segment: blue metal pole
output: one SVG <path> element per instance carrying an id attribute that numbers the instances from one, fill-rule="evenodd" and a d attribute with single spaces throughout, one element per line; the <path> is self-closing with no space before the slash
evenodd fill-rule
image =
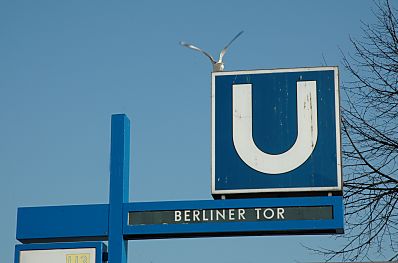
<path id="1" fill-rule="evenodd" d="M 123 240 L 123 203 L 128 203 L 129 195 L 129 170 L 130 148 L 130 122 L 128 118 L 125 114 L 118 114 L 116 115 L 112 115 L 111 126 L 111 145 L 110 168 L 110 185 L 109 208 L 109 233 L 108 246 L 109 252 L 108 259 L 109 263 L 127 263 L 127 240 Z"/>

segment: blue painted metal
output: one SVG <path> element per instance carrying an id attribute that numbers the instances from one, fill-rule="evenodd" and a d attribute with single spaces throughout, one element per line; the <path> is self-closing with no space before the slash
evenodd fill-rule
<path id="1" fill-rule="evenodd" d="M 290 234 L 343 233 L 344 222 L 343 219 L 343 202 L 341 196 L 325 197 L 276 198 L 246 199 L 216 200 L 194 201 L 147 202 L 141 203 L 130 203 L 125 205 L 124 210 L 124 235 L 131 239 L 175 238 L 186 237 L 213 237 L 222 236 L 255 235 Z M 127 220 L 129 211 L 155 211 L 205 209 L 244 208 L 269 207 L 294 207 L 297 206 L 303 207 L 324 206 L 333 206 L 333 219 L 329 220 L 300 220 L 245 222 L 209 223 L 183 224 L 140 225 L 129 226 Z"/>
<path id="2" fill-rule="evenodd" d="M 225 194 L 229 191 L 236 193 L 247 193 L 256 189 L 261 189 L 257 192 L 273 192 L 281 188 L 283 192 L 328 191 L 332 188 L 336 191 L 341 191 L 338 181 L 340 169 L 336 163 L 341 163 L 337 149 L 340 145 L 336 140 L 336 104 L 338 107 L 338 98 L 336 98 L 336 82 L 337 68 L 330 68 L 324 69 L 299 69 L 293 73 L 291 69 L 275 71 L 239 72 L 227 72 L 213 73 L 214 115 L 215 130 L 213 139 L 215 143 L 213 151 L 215 161 L 212 181 L 213 187 L 213 194 Z M 289 172 L 269 175 L 250 168 L 239 156 L 233 144 L 232 101 L 232 86 L 238 84 L 252 84 L 253 94 L 253 137 L 256 145 L 262 150 L 270 154 L 280 154 L 288 150 L 295 142 L 297 135 L 297 112 L 296 107 L 297 81 L 317 81 L 318 137 L 316 146 L 311 156 L 299 167 Z"/>
<path id="3" fill-rule="evenodd" d="M 23 243 L 42 242 L 56 242 L 65 241 L 106 240 L 108 235 L 108 205 L 82 205 L 62 206 L 32 207 L 18 208 L 17 219 L 17 227 L 16 238 Z"/>
<path id="4" fill-rule="evenodd" d="M 52 242 L 84 240 L 109 240 L 109 263 L 127 263 L 127 239 L 141 239 L 175 237 L 223 236 L 236 235 L 293 234 L 342 232 L 343 228 L 343 205 L 341 196 L 329 197 L 283 198 L 189 201 L 132 203 L 128 203 L 129 187 L 130 131 L 130 123 L 125 114 L 112 115 L 110 182 L 110 189 L 109 204 L 42 207 L 18 208 L 17 231 L 17 239 L 24 243 L 37 242 Z M 333 206 L 333 220 L 301 220 L 279 221 L 210 223 L 200 224 L 138 225 L 128 226 L 128 211 L 150 211 L 196 209 L 208 209 L 295 206 L 324 206 Z M 19 251 L 24 249 L 57 248 L 68 246 L 78 246 L 97 245 L 102 243 L 81 242 L 83 243 L 65 243 L 16 245 L 15 263 L 19 258 Z"/>
<path id="5" fill-rule="evenodd" d="M 122 114 L 112 115 L 111 128 L 111 145 L 110 168 L 110 174 L 109 217 L 109 263 L 127 263 L 127 242 L 123 237 L 123 204 L 128 202 L 129 192 L 129 171 L 130 149 L 130 122 L 126 115 Z"/>
<path id="6" fill-rule="evenodd" d="M 64 249 L 87 248 L 95 248 L 96 250 L 96 262 L 94 263 L 102 263 L 104 260 L 103 256 L 106 251 L 107 251 L 107 247 L 104 243 L 100 242 L 69 242 L 67 243 L 58 243 L 36 244 L 24 244 L 16 245 L 15 248 L 15 252 L 14 263 L 19 263 L 20 259 L 20 252 L 22 251 L 35 250 L 41 250 L 60 249 Z"/>
<path id="7" fill-rule="evenodd" d="M 124 244 L 126 239 L 143 239 L 173 237 L 219 236 L 238 235 L 298 234 L 327 233 L 340 233 L 343 229 L 343 204 L 341 195 L 332 197 L 271 198 L 249 199 L 214 200 L 184 201 L 124 203 L 120 218 L 123 222 L 116 225 L 118 231 L 121 227 L 123 232 L 118 244 Z M 89 205 L 85 206 L 46 207 L 30 208 L 20 208 L 18 215 L 17 237 L 22 242 L 51 242 L 73 240 L 106 240 L 107 221 L 108 215 L 106 211 L 108 205 Z M 131 226 L 127 225 L 128 211 L 151 211 L 174 210 L 203 209 L 244 208 L 267 207 L 288 207 L 291 206 L 333 206 L 333 220 L 307 220 L 285 221 L 239 222 L 195 224 Z M 88 220 L 82 222 L 73 218 L 75 214 L 83 213 Z"/>

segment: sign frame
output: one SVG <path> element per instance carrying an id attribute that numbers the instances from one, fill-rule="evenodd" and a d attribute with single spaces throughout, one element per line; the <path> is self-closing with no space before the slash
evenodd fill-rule
<path id="1" fill-rule="evenodd" d="M 315 192 L 333 192 L 341 194 L 343 189 L 341 150 L 341 136 L 340 125 L 341 121 L 340 108 L 339 83 L 339 74 L 337 66 L 332 66 L 330 67 L 313 67 L 291 68 L 256 70 L 225 71 L 212 73 L 211 88 L 211 192 L 214 197 L 218 198 L 222 195 L 239 195 L 266 194 L 297 193 L 306 194 L 308 191 L 311 196 Z M 261 188 L 253 188 L 231 189 L 224 190 L 222 189 L 216 189 L 216 137 L 216 90 L 215 81 L 218 76 L 257 74 L 288 73 L 309 72 L 314 72 L 317 71 L 334 71 L 334 93 L 335 101 L 334 109 L 336 132 L 335 130 L 336 140 L 336 177 L 337 185 L 335 186 L 319 187 L 295 187 Z"/>

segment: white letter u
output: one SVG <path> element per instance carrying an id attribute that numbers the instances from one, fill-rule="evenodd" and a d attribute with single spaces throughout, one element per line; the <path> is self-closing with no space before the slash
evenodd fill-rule
<path id="1" fill-rule="evenodd" d="M 250 167 L 260 172 L 268 174 L 279 174 L 288 172 L 294 170 L 306 161 L 312 153 L 316 145 L 318 133 L 317 120 L 317 110 L 316 81 L 299 81 L 297 84 L 297 137 L 293 146 L 286 151 L 280 154 L 269 154 L 262 151 L 255 144 L 252 131 L 252 84 L 233 84 L 233 142 L 237 152 L 241 159 Z"/>

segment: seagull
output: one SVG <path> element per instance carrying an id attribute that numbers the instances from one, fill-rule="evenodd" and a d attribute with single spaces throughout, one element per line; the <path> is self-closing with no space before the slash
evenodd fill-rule
<path id="1" fill-rule="evenodd" d="M 224 69 L 224 67 L 223 58 L 226 52 L 229 47 L 239 36 L 243 34 L 244 31 L 241 31 L 223 48 L 220 54 L 218 61 L 214 61 L 216 60 L 207 52 L 191 44 L 181 41 L 179 42 L 182 46 L 198 51 L 202 53 L 209 58 L 211 62 L 213 65 L 213 72 L 223 71 Z"/>

